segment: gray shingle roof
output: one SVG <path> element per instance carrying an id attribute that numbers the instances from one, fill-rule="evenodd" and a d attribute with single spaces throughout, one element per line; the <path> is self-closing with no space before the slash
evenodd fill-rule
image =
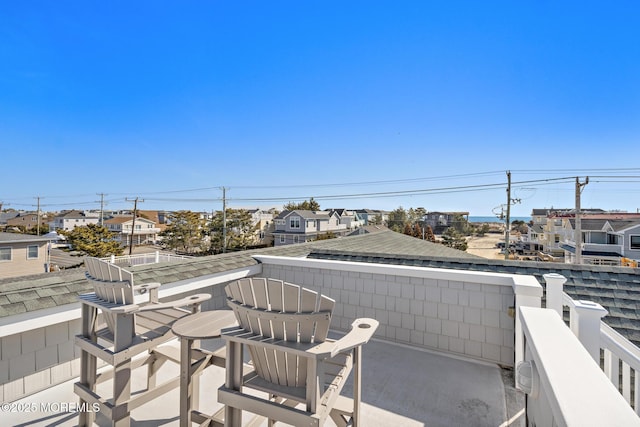
<path id="1" fill-rule="evenodd" d="M 313 249 L 336 250 L 356 252 L 383 252 L 393 255 L 450 256 L 465 258 L 478 258 L 473 255 L 387 230 L 373 234 L 268 248 L 222 254 L 169 263 L 141 265 L 130 268 L 135 274 L 137 283 L 155 282 L 170 283 L 228 271 L 257 264 L 252 255 L 260 253 L 285 256 L 300 257 L 307 256 Z M 76 302 L 78 294 L 89 292 L 91 287 L 84 278 L 84 269 L 80 268 L 50 273 L 14 278 L 0 279 L 0 317 Z"/>
<path id="2" fill-rule="evenodd" d="M 640 269 L 636 268 L 539 262 L 458 258 L 460 259 L 416 256 L 391 256 L 385 253 L 375 254 L 358 254 L 340 251 L 316 249 L 309 254 L 308 258 L 392 264 L 425 267 L 530 275 L 534 276 L 545 287 L 543 275 L 549 273 L 559 273 L 568 279 L 563 290 L 574 299 L 592 301 L 600 304 L 610 312 L 604 319 L 609 325 L 635 344 L 640 347 Z"/>

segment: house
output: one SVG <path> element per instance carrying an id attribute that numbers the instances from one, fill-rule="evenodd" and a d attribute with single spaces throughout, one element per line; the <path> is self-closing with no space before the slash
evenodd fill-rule
<path id="1" fill-rule="evenodd" d="M 39 222 L 41 227 L 45 226 L 47 223 L 47 214 L 40 214 L 33 212 L 20 212 L 17 216 L 7 219 L 6 223 L 8 227 L 19 227 L 24 230 L 28 230 L 37 228 Z"/>
<path id="2" fill-rule="evenodd" d="M 273 241 L 273 231 L 275 230 L 274 217 L 274 212 L 270 210 L 265 210 L 257 208 L 258 209 L 249 209 L 248 211 L 252 219 L 252 224 L 255 230 L 255 245 L 271 245 Z"/>
<path id="3" fill-rule="evenodd" d="M 363 425 L 371 426 L 525 425 L 525 420 L 537 425 L 639 425 L 640 421 L 618 391 L 555 313 L 539 307 L 547 273 L 561 273 L 566 280 L 565 291 L 571 298 L 595 301 L 588 308 L 593 313 L 598 301 L 610 312 L 603 320 L 637 343 L 640 338 L 640 318 L 636 310 L 623 309 L 640 301 L 638 269 L 483 259 L 466 253 L 390 231 L 370 234 L 204 257 L 173 264 L 157 264 L 133 267 L 134 274 L 143 282 L 161 282 L 160 297 L 176 297 L 208 291 L 213 297 L 202 310 L 225 308 L 224 287 L 229 281 L 244 277 L 271 277 L 311 288 L 337 300 L 331 324 L 334 333 L 344 333 L 355 317 L 371 317 L 380 321 L 375 340 L 363 348 Z M 72 341 L 80 326 L 77 295 L 91 289 L 80 270 L 27 279 L 0 279 L 0 334 L 4 375 L 0 380 L 3 401 L 42 409 L 54 396 L 60 402 L 77 402 L 72 386 L 80 365 Z M 134 411 L 135 425 L 177 425 L 177 389 L 160 399 L 144 404 Z M 75 425 L 77 415 L 53 410 L 2 414 L 6 425 Z M 200 402 L 210 414 L 217 409 L 215 388 L 224 382 L 224 369 L 215 367 L 204 371 L 200 384 L 213 392 L 201 395 Z M 527 396 L 514 388 L 514 374 L 522 387 L 527 366 L 540 380 Z M 620 369 L 621 377 L 636 375 L 637 364 L 625 365 Z M 525 368 L 513 370 L 520 359 Z M 628 343 L 631 355 L 639 351 Z"/>
<path id="4" fill-rule="evenodd" d="M 583 262 L 590 262 L 620 265 L 622 258 L 637 259 L 638 255 L 632 247 L 630 239 L 635 231 L 630 230 L 625 238 L 614 228 L 640 221 L 640 214 L 615 211 L 605 211 L 601 209 L 583 209 L 581 213 L 581 225 L 583 237 L 583 255 L 588 253 Z M 528 225 L 527 244 L 534 250 L 538 250 L 551 257 L 563 258 L 569 263 L 574 263 L 575 245 L 575 209 L 532 209 L 532 223 Z M 609 225 L 609 231 L 603 229 L 607 221 L 611 221 Z M 622 243 L 623 238 L 626 243 Z"/>
<path id="5" fill-rule="evenodd" d="M 99 215 L 92 213 L 76 210 L 71 210 L 69 211 L 64 211 L 54 217 L 52 221 L 49 224 L 50 231 L 55 231 L 60 230 L 67 231 L 72 230 L 76 227 L 81 226 L 85 226 L 89 224 L 98 224 L 100 219 Z"/>
<path id="6" fill-rule="evenodd" d="M 0 232 L 0 278 L 5 278 L 22 276 L 43 273 L 48 271 L 48 266 L 49 260 L 48 256 L 49 244 L 51 237 L 30 235 L 25 234 Z"/>
<path id="7" fill-rule="evenodd" d="M 468 221 L 469 216 L 469 212 L 428 212 L 423 218 L 425 225 L 430 226 L 435 234 L 442 234 L 448 228 L 454 225 L 456 219 L 462 217 Z"/>
<path id="8" fill-rule="evenodd" d="M 130 246 L 133 235 L 133 245 L 152 244 L 157 241 L 160 230 L 156 225 L 154 221 L 141 217 L 136 217 L 134 226 L 134 219 L 130 216 L 117 216 L 104 221 L 104 224 L 108 230 L 116 234 L 116 240 L 120 242 L 125 246 Z"/>
<path id="9" fill-rule="evenodd" d="M 275 224 L 275 229 L 273 232 L 275 246 L 287 245 L 306 242 L 316 240 L 319 236 L 330 235 L 337 237 L 343 236 L 349 231 L 346 225 L 340 223 L 340 218 L 335 211 L 318 211 L 296 210 L 291 211 L 285 210 L 278 215 L 274 220 Z"/>
<path id="10" fill-rule="evenodd" d="M 606 265 L 620 265 L 625 262 L 632 261 L 638 262 L 640 258 L 640 220 L 623 220 L 595 219 L 591 216 L 581 219 L 582 251 L 582 262 L 587 264 Z M 574 264 L 576 250 L 575 231 L 576 223 L 575 218 L 565 218 L 563 222 L 566 237 L 561 245 L 565 253 L 565 262 Z"/>
<path id="11" fill-rule="evenodd" d="M 385 212 L 380 210 L 364 209 L 357 209 L 355 211 L 362 222 L 366 225 L 372 224 L 376 222 L 377 217 L 380 221 L 380 225 L 386 222 L 388 218 L 388 214 Z"/>
<path id="12" fill-rule="evenodd" d="M 355 210 L 339 209 L 326 209 L 324 210 L 330 212 L 335 212 L 339 216 L 340 220 L 340 224 L 343 224 L 351 231 L 365 225 L 365 221 L 361 219 L 359 215 Z"/>

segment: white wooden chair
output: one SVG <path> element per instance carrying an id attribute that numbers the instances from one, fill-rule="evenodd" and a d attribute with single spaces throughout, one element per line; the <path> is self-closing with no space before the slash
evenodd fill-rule
<path id="1" fill-rule="evenodd" d="M 338 426 L 358 426 L 361 391 L 361 347 L 372 337 L 378 326 L 377 320 L 364 318 L 353 321 L 351 331 L 337 341 L 326 339 L 335 301 L 308 289 L 278 280 L 259 278 L 247 278 L 229 284 L 225 289 L 229 305 L 235 313 L 239 326 L 222 332 L 227 344 L 226 383 L 218 390 L 218 400 L 225 405 L 225 426 L 241 426 L 243 410 L 269 419 L 270 427 L 276 420 L 295 426 L 322 426 L 329 415 Z M 353 400 L 339 395 L 351 370 L 354 370 Z M 253 369 L 243 368 L 243 346 L 248 349 Z M 259 393 L 244 393 L 243 386 L 266 393 L 262 398 Z"/>
<path id="2" fill-rule="evenodd" d="M 159 351 L 157 346 L 174 338 L 171 327 L 175 320 L 199 310 L 202 302 L 210 298 L 210 294 L 200 294 L 165 303 L 158 302 L 159 282 L 135 285 L 132 272 L 96 258 L 86 257 L 85 262 L 87 279 L 93 284 L 94 292 L 80 296 L 82 311 L 82 332 L 74 341 L 81 351 L 81 365 L 80 380 L 75 384 L 74 391 L 80 398 L 81 409 L 90 409 L 80 413 L 79 426 L 92 425 L 94 416 L 93 404 L 99 404 L 101 413 L 111 420 L 113 426 L 128 426 L 130 422 L 130 411 L 179 385 L 179 376 L 158 386 L 156 380 L 157 369 L 168 360 L 176 360 Z M 131 398 L 131 370 L 147 364 L 148 374 L 147 389 Z M 112 396 L 106 398 L 96 394 L 96 384 L 109 379 L 113 381 Z M 97 359 L 104 361 L 113 368 L 97 374 Z M 142 303 L 135 303 L 134 293 L 149 295 L 148 300 Z M 133 362 L 131 358 L 142 353 L 146 354 Z"/>

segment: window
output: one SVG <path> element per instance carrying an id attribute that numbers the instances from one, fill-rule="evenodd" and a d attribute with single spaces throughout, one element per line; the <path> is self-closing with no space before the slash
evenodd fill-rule
<path id="1" fill-rule="evenodd" d="M 27 259 L 37 259 L 38 257 L 38 246 L 36 245 L 29 245 L 27 248 Z"/>
<path id="2" fill-rule="evenodd" d="M 0 261 L 11 261 L 12 257 L 12 248 L 8 247 L 3 247 L 1 248 L 0 249 Z"/>
<path id="3" fill-rule="evenodd" d="M 630 249 L 635 250 L 640 250 L 640 235 L 634 235 L 630 236 Z"/>
<path id="4" fill-rule="evenodd" d="M 286 239 L 285 241 L 285 235 L 280 235 L 280 243 L 285 243 Z"/>
<path id="5" fill-rule="evenodd" d="M 298 217 L 294 217 L 290 218 L 290 228 L 295 229 L 299 229 L 300 227 L 300 218 Z"/>

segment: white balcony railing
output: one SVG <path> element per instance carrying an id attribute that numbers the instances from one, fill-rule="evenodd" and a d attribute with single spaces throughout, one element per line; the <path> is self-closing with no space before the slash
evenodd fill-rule
<path id="1" fill-rule="evenodd" d="M 193 258 L 190 256 L 178 255 L 156 251 L 153 253 L 130 255 L 116 256 L 107 257 L 101 259 L 103 260 L 119 266 L 130 266 L 150 264 L 164 262 L 173 262 Z"/>
<path id="2" fill-rule="evenodd" d="M 554 310 L 562 317 L 565 306 L 569 308 L 569 316 L 570 328 L 591 356 L 601 368 L 611 382 L 637 414 L 640 414 L 640 349 L 601 320 L 608 312 L 599 304 L 587 301 L 576 301 L 562 291 L 566 278 L 558 274 L 548 274 L 544 276 L 546 284 L 547 308 Z"/>

